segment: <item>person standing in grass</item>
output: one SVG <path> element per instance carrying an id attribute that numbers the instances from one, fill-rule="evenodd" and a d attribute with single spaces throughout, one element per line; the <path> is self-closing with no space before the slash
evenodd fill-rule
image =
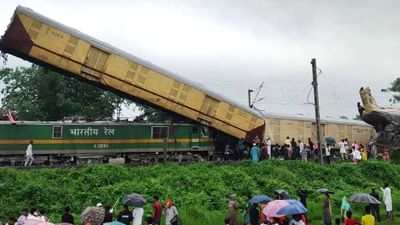
<path id="1" fill-rule="evenodd" d="M 173 204 L 172 200 L 168 199 L 166 202 L 166 225 L 179 225 L 179 215 L 177 209 Z"/>
<path id="2" fill-rule="evenodd" d="M 378 204 L 370 204 L 371 208 L 371 212 L 373 216 L 374 216 L 377 221 L 377 222 L 381 222 L 380 211 L 380 205 Z M 378 193 L 375 188 L 372 188 L 370 195 L 374 197 L 379 201 L 380 198 Z"/>
<path id="3" fill-rule="evenodd" d="M 117 217 L 117 221 L 118 221 L 125 224 L 126 225 L 130 225 L 131 221 L 132 223 L 133 218 L 131 213 L 130 213 L 128 205 L 123 205 L 123 210 L 119 213 Z"/>
<path id="4" fill-rule="evenodd" d="M 152 216 L 153 220 L 153 224 L 156 225 L 160 225 L 161 218 L 162 214 L 162 207 L 160 201 L 159 203 L 159 198 L 158 196 L 154 196 L 154 199 L 152 207 L 153 209 L 153 214 Z"/>
<path id="5" fill-rule="evenodd" d="M 356 220 L 352 218 L 352 212 L 350 209 L 349 212 L 348 210 L 346 214 L 347 218 L 344 221 L 344 225 L 360 225 L 360 223 Z"/>
<path id="6" fill-rule="evenodd" d="M 135 207 L 132 213 L 133 223 L 133 225 L 140 225 L 142 224 L 142 220 L 144 212 L 144 209 L 141 207 Z"/>
<path id="7" fill-rule="evenodd" d="M 366 215 L 362 216 L 361 220 L 361 224 L 364 225 L 375 225 L 375 220 L 374 216 L 371 215 L 371 210 L 369 205 L 368 204 L 365 208 L 365 214 Z"/>
<path id="8" fill-rule="evenodd" d="M 323 211 L 324 225 L 331 225 L 331 219 L 332 213 L 331 202 L 330 198 L 329 193 L 325 193 L 325 198 L 323 204 Z"/>
<path id="9" fill-rule="evenodd" d="M 237 213 L 239 208 L 239 204 L 238 204 L 236 199 L 236 195 L 231 195 L 228 204 L 228 211 L 229 225 L 237 225 L 239 224 L 237 218 Z"/>
<path id="10" fill-rule="evenodd" d="M 392 209 L 393 211 L 392 203 L 391 190 L 388 183 L 385 183 L 383 188 L 381 188 L 381 190 L 383 193 L 383 200 L 385 204 L 386 208 L 387 216 L 387 220 L 392 221 L 393 221 L 393 214 Z"/>
<path id="11" fill-rule="evenodd" d="M 341 217 L 343 221 L 346 216 L 347 214 L 347 210 L 348 212 L 351 208 L 350 205 L 347 200 L 347 198 L 345 195 L 342 200 L 341 209 Z"/>
<path id="12" fill-rule="evenodd" d="M 301 217 L 302 218 L 301 214 L 296 214 L 298 215 L 294 215 L 292 220 L 291 220 L 289 225 L 304 225 L 306 224 L 302 221 Z"/>
<path id="13" fill-rule="evenodd" d="M 258 209 L 258 204 L 256 203 L 254 203 L 251 208 L 250 211 L 250 224 L 253 225 L 259 225 L 259 215 L 260 213 Z"/>
<path id="14" fill-rule="evenodd" d="M 62 223 L 65 223 L 74 224 L 74 220 L 72 215 L 71 214 L 71 210 L 69 206 L 67 206 L 64 208 L 64 212 L 61 218 Z"/>

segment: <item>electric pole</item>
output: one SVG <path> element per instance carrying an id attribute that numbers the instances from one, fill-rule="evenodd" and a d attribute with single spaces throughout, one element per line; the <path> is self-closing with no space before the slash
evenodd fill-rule
<path id="1" fill-rule="evenodd" d="M 251 93 L 254 91 L 250 89 L 248 89 L 248 104 L 251 109 L 253 106 L 251 102 Z"/>
<path id="2" fill-rule="evenodd" d="M 316 60 L 315 58 L 311 60 L 312 67 L 313 81 L 312 83 L 314 91 L 314 103 L 315 109 L 316 123 L 317 139 L 318 151 L 320 154 L 320 159 L 321 165 L 323 162 L 322 150 L 321 145 L 321 140 L 320 113 L 319 103 L 318 88 L 318 82 L 317 71 Z"/>

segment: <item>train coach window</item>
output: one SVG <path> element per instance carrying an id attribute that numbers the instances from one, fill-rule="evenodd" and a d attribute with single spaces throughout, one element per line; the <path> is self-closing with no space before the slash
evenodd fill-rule
<path id="1" fill-rule="evenodd" d="M 58 139 L 62 138 L 62 126 L 53 126 L 53 139 Z"/>
<path id="2" fill-rule="evenodd" d="M 199 128 L 195 126 L 193 127 L 192 128 L 192 133 L 196 134 L 197 133 L 199 132 Z"/>
<path id="3" fill-rule="evenodd" d="M 168 138 L 168 135 L 169 131 L 168 127 L 164 126 L 153 126 L 152 129 L 152 138 L 155 139 L 161 139 Z"/>

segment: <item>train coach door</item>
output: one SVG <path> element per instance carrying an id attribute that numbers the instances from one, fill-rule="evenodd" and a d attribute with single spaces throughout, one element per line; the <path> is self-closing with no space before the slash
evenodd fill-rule
<path id="1" fill-rule="evenodd" d="M 219 102 L 219 101 L 206 95 L 203 101 L 201 108 L 201 112 L 198 117 L 198 121 L 209 126 L 210 126 L 213 120 L 213 118 L 215 115 Z"/>

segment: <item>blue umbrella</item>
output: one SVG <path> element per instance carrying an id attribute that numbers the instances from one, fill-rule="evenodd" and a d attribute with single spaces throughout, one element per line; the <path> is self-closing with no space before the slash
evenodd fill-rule
<path id="1" fill-rule="evenodd" d="M 102 225 L 125 225 L 125 224 L 118 221 L 113 221 L 111 222 L 105 223 Z"/>
<path id="2" fill-rule="evenodd" d="M 273 200 L 268 196 L 266 195 L 257 195 L 253 197 L 248 201 L 252 204 L 257 203 L 261 203 L 265 204 Z"/>
<path id="3" fill-rule="evenodd" d="M 296 200 L 285 200 L 288 204 L 280 209 L 278 210 L 277 214 L 282 216 L 291 215 L 302 214 L 307 213 L 308 210 L 306 209 L 302 203 Z"/>

